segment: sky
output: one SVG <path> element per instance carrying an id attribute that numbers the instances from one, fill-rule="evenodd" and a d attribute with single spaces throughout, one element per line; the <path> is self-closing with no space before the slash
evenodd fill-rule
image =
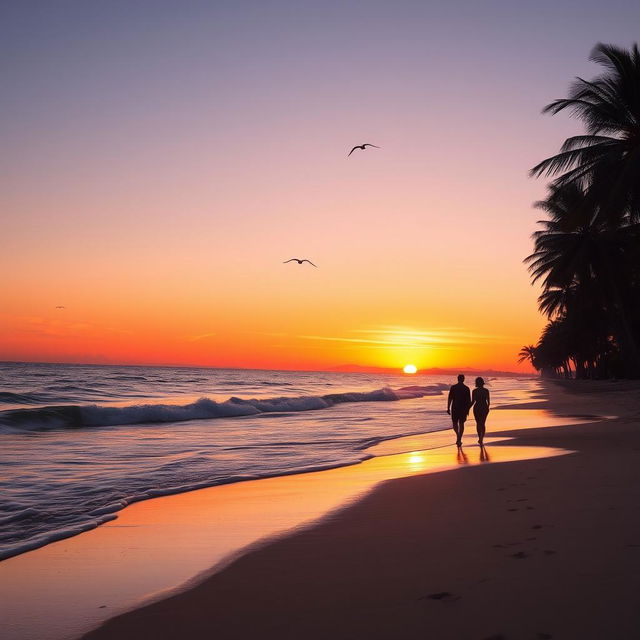
<path id="1" fill-rule="evenodd" d="M 549 101 L 565 95 L 573 76 L 593 77 L 599 70 L 587 57 L 597 41 L 630 47 L 640 32 L 640 3 L 629 1 L 406 1 L 134 1 L 14 2 L 0 3 L 0 77 L 3 89 L 0 116 L 0 266 L 3 274 L 0 313 L 0 360 L 188 365 L 255 368 L 326 369 L 348 364 L 381 367 L 466 367 L 527 371 L 515 361 L 521 345 L 534 343 L 544 325 L 523 259 L 533 249 L 530 237 L 541 214 L 531 204 L 545 195 L 545 183 L 528 178 L 528 168 L 557 151 L 564 138 L 581 130 L 578 122 L 539 113 Z M 294 256 L 311 259 L 319 268 L 282 262 Z M 381 146 L 347 155 L 352 146 L 365 142 Z"/>

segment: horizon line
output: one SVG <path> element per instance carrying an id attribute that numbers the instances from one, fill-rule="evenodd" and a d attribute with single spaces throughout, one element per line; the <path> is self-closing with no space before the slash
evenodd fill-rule
<path id="1" fill-rule="evenodd" d="M 340 373 L 396 373 L 409 377 L 435 371 L 446 373 L 455 372 L 459 373 L 466 372 L 475 373 L 479 372 L 538 377 L 538 373 L 505 370 L 488 367 L 432 367 L 419 369 L 415 374 L 405 374 L 401 367 L 386 367 L 374 365 L 344 364 L 321 369 L 273 368 L 238 366 L 175 364 L 118 363 L 100 362 L 73 362 L 29 360 L 0 360 L 0 364 L 66 365 L 77 366 L 131 367 L 183 368 L 196 369 L 240 370 L 255 371 L 276 371 L 325 373 L 329 372 Z M 344 371 L 352 366 L 354 370 Z"/>

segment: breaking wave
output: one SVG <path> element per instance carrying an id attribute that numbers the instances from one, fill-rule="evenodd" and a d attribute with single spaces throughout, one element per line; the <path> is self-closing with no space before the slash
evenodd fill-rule
<path id="1" fill-rule="evenodd" d="M 185 405 L 155 404 L 146 404 L 117 407 L 94 405 L 51 406 L 29 409 L 14 409 L 0 412 L 0 432 L 11 433 L 18 431 L 40 431 L 58 429 L 116 426 L 150 423 L 169 423 L 196 420 L 250 416 L 261 414 L 304 411 L 324 409 L 343 403 L 394 401 L 442 394 L 448 386 L 443 383 L 424 386 L 412 386 L 394 389 L 388 387 L 366 392 L 349 392 L 312 396 L 282 397 L 267 399 L 246 399 L 234 397 L 222 402 L 217 402 L 206 397 Z"/>

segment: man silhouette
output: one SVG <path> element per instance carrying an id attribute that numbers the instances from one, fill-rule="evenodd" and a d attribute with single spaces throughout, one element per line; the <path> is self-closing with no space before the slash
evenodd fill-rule
<path id="1" fill-rule="evenodd" d="M 450 387 L 447 405 L 447 413 L 451 415 L 454 431 L 456 434 L 456 443 L 459 448 L 462 444 L 462 438 L 464 430 L 464 426 L 471 404 L 471 396 L 470 389 L 464 384 L 465 376 L 461 374 L 458 377 L 458 383 Z"/>

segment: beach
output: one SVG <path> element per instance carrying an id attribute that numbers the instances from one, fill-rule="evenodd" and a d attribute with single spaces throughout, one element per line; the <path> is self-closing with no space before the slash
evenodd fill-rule
<path id="1" fill-rule="evenodd" d="M 580 421 L 574 418 L 556 416 L 542 408 L 528 408 L 541 386 L 535 379 L 492 379 L 495 406 L 507 407 L 494 412 L 486 456 L 476 446 L 459 453 L 453 445 L 442 393 L 434 377 L 420 377 L 421 385 L 406 386 L 406 380 L 380 377 L 254 372 L 251 382 L 246 372 L 136 368 L 57 367 L 54 372 L 68 388 L 77 376 L 84 375 L 83 402 L 93 398 L 102 377 L 125 379 L 127 393 L 155 400 L 155 404 L 129 404 L 111 384 L 111 406 L 43 407 L 4 412 L 3 459 L 8 466 L 28 446 L 30 458 L 21 462 L 21 474 L 5 476 L 5 541 L 18 534 L 19 546 L 33 549 L 0 561 L 0 599 L 3 603 L 2 640 L 63 640 L 77 638 L 111 618 L 191 587 L 247 552 L 277 538 L 311 526 L 362 497 L 383 481 L 469 465 L 562 455 L 567 451 L 545 447 L 492 447 L 503 439 L 499 432 L 516 424 L 533 428 Z M 83 416 L 106 412 L 107 418 L 150 413 L 172 414 L 184 404 L 165 404 L 163 386 L 187 399 L 199 386 L 222 395 L 234 377 L 243 376 L 244 390 L 264 396 L 261 407 L 317 403 L 311 392 L 339 388 L 401 383 L 395 391 L 386 385 L 384 397 L 396 400 L 343 403 L 316 410 L 154 424 L 96 425 L 69 428 L 59 421 L 73 411 Z M 46 373 L 37 365 L 13 377 L 21 385 Z M 193 484 L 183 482 L 206 469 L 205 488 L 189 491 Z M 65 525 L 71 518 L 82 519 L 84 532 L 74 536 Z M 279 391 L 307 391 L 303 398 L 268 398 Z M 47 389 L 32 388 L 31 397 L 56 390 L 60 383 L 48 378 Z M 91 513 L 85 511 L 87 496 L 104 504 Z M 45 534 L 29 535 L 31 527 L 39 527 Z M 361 399 L 362 395 L 347 393 L 340 398 Z M 266 477 L 246 472 L 262 470 Z M 183 486 L 174 486 L 179 473 Z M 129 386 L 134 374 L 138 387 Z"/>
<path id="2" fill-rule="evenodd" d="M 86 639 L 154 637 L 386 638 L 633 638 L 639 634 L 640 490 L 637 474 L 640 452 L 638 428 L 639 395 L 636 383 L 574 382 L 546 385 L 541 397 L 522 407 L 548 409 L 585 420 L 583 424 L 502 432 L 513 439 L 488 447 L 489 452 L 500 448 L 542 446 L 573 452 L 566 455 L 477 466 L 387 481 L 359 501 L 307 529 L 279 539 L 244 555 L 191 589 L 114 619 L 88 635 Z M 595 416 L 619 416 L 591 422 Z"/>

